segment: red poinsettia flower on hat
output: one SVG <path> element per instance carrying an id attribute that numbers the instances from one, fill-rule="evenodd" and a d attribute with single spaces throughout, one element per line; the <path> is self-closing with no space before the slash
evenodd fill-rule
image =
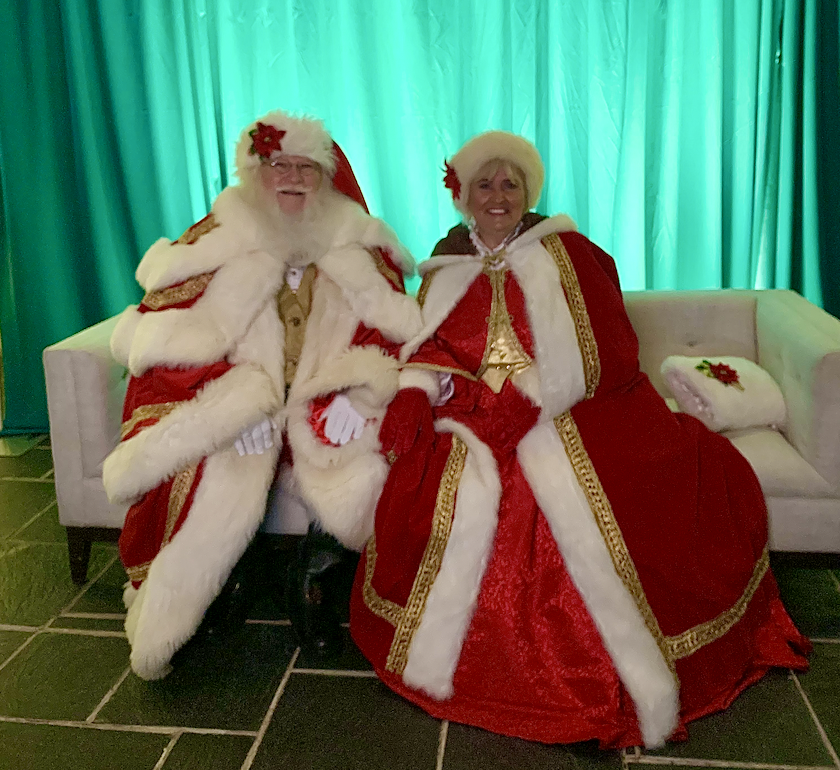
<path id="1" fill-rule="evenodd" d="M 286 131 L 278 129 L 273 125 L 256 122 L 256 128 L 250 131 L 249 135 L 252 139 L 252 144 L 249 150 L 249 154 L 256 154 L 263 158 L 269 158 L 273 151 L 282 152 L 282 148 L 281 141 L 285 135 Z"/>
<path id="2" fill-rule="evenodd" d="M 446 161 L 444 161 L 444 169 L 445 173 L 444 180 L 444 184 L 446 188 L 451 190 L 452 192 L 453 199 L 458 200 L 460 197 L 461 183 L 454 168 Z"/>
<path id="3" fill-rule="evenodd" d="M 716 364 L 704 359 L 701 364 L 698 364 L 695 368 L 704 373 L 707 377 L 715 379 L 727 386 L 731 385 L 739 390 L 743 391 L 744 389 L 739 380 L 738 371 L 722 362 Z"/>

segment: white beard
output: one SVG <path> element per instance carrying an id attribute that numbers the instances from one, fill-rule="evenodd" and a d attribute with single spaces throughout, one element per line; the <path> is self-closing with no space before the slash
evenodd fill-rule
<path id="1" fill-rule="evenodd" d="M 303 211 L 298 214 L 289 215 L 280 209 L 273 194 L 268 194 L 258 188 L 247 189 L 247 196 L 263 233 L 262 248 L 280 261 L 290 266 L 304 266 L 315 261 L 330 249 L 338 226 L 344 196 L 333 189 L 328 179 L 317 191 L 312 194 Z"/>

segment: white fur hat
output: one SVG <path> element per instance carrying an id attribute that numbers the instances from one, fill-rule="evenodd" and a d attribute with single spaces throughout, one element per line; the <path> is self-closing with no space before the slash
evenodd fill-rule
<path id="1" fill-rule="evenodd" d="M 270 157 L 277 153 L 308 157 L 318 163 L 330 178 L 335 174 L 336 162 L 333 152 L 333 141 L 320 120 L 306 117 L 296 117 L 278 109 L 265 115 L 246 127 L 241 133 L 236 150 L 236 162 L 237 174 L 242 181 L 259 166 L 261 157 Z"/>
<path id="2" fill-rule="evenodd" d="M 544 177 L 544 167 L 538 151 L 532 143 L 520 136 L 504 131 L 491 131 L 477 135 L 465 143 L 446 166 L 445 186 L 452 190 L 454 206 L 462 213 L 468 216 L 467 201 L 470 186 L 477 172 L 489 161 L 499 159 L 512 163 L 523 171 L 528 194 L 527 209 L 532 209 L 540 198 Z"/>

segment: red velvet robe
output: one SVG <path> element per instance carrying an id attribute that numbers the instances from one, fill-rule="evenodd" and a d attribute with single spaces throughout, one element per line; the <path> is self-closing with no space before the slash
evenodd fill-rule
<path id="1" fill-rule="evenodd" d="M 581 235 L 567 231 L 545 240 L 558 226 L 546 220 L 508 247 L 505 300 L 515 333 L 531 358 L 559 356 L 556 372 L 576 358 L 585 383 L 569 385 L 567 410 L 545 413 L 559 399 L 541 386 L 542 410 L 508 379 L 498 396 L 471 377 L 481 366 L 492 307 L 489 276 L 464 267 L 464 258 L 435 259 L 425 313 L 430 334 L 411 357 L 410 365 L 454 372 L 455 395 L 434 410 L 438 433 L 425 437 L 395 463 L 376 512 L 375 533 L 361 561 L 351 602 L 351 633 L 384 682 L 437 717 L 547 743 L 598 739 L 602 748 L 661 743 L 667 737 L 685 737 L 685 723 L 723 708 L 774 665 L 804 669 L 809 642 L 798 633 L 782 606 L 767 561 L 767 512 L 752 468 L 729 442 L 686 415 L 673 414 L 638 367 L 638 343 L 624 309 L 613 260 Z M 575 327 L 571 341 L 545 320 L 547 272 L 553 261 Z M 469 284 L 429 308 L 437 282 L 455 283 Z M 543 260 L 542 273 L 527 273 L 527 264 Z M 457 237 L 438 252 L 461 251 Z"/>
<path id="2" fill-rule="evenodd" d="M 142 678 L 155 679 L 167 674 L 171 656 L 192 634 L 262 521 L 282 445 L 287 460 L 294 451 L 295 465 L 289 481 L 323 527 L 351 547 L 361 548 L 372 527 L 373 510 L 389 466 L 379 453 L 378 422 L 399 384 L 396 350 L 420 328 L 419 308 L 403 291 L 402 272 L 412 264 L 391 232 L 347 198 L 331 203 L 332 245 L 312 262 L 317 269 L 304 339 L 293 381 L 285 382 L 285 328 L 278 315 L 276 297 L 283 285 L 288 255 L 281 233 L 267 232 L 239 188 L 228 188 L 215 201 L 212 215 L 191 228 L 174 244 L 163 238 L 149 249 L 137 271 L 146 294 L 140 306 L 126 309 L 112 337 L 112 351 L 131 373 L 124 408 L 122 441 L 105 461 L 102 480 L 112 501 L 131 504 L 120 540 L 120 553 L 132 583 L 125 595 L 132 668 Z M 361 437 L 345 447 L 327 446 L 311 425 L 312 406 L 339 390 L 369 419 Z M 240 458 L 233 444 L 242 432 L 270 416 L 278 424 L 273 449 Z"/>

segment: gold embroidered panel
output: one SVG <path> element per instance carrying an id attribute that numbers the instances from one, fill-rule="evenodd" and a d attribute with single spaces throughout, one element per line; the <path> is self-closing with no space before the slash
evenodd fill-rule
<path id="1" fill-rule="evenodd" d="M 124 568 L 128 577 L 133 582 L 141 582 L 145 580 L 148 574 L 149 569 L 152 563 L 151 560 L 139 565 Z"/>
<path id="2" fill-rule="evenodd" d="M 689 656 L 704 646 L 724 636 L 744 615 L 749 604 L 769 567 L 769 548 L 765 547 L 764 552 L 757 562 L 751 577 L 745 590 L 734 606 L 711 620 L 693 627 L 679 635 L 666 637 L 666 641 L 671 656 L 674 660 Z"/>
<path id="3" fill-rule="evenodd" d="M 466 444 L 453 434 L 452 444 L 438 491 L 429 538 L 405 607 L 379 597 L 372 585 L 376 561 L 376 549 L 375 536 L 369 540 L 366 549 L 365 579 L 363 589 L 363 596 L 366 606 L 375 614 L 396 627 L 386 663 L 386 670 L 399 674 L 403 672 L 407 662 L 409 647 L 421 620 L 430 591 L 439 572 L 453 522 L 456 494 L 464 468 L 467 454 Z"/>
<path id="4" fill-rule="evenodd" d="M 417 301 L 421 308 L 424 306 L 428 292 L 434 277 L 441 268 L 440 267 L 434 268 L 425 273 L 422 279 L 420 287 L 416 296 Z"/>
<path id="5" fill-rule="evenodd" d="M 393 284 L 398 287 L 402 286 L 402 275 L 390 267 L 383 257 L 379 249 L 373 248 L 367 250 L 374 259 L 377 270 L 388 280 Z"/>
<path id="6" fill-rule="evenodd" d="M 212 279 L 214 272 L 208 272 L 193 277 L 179 284 L 167 288 L 149 292 L 143 297 L 142 304 L 154 311 L 194 299 L 204 292 Z"/>
<path id="7" fill-rule="evenodd" d="M 553 258 L 559 270 L 562 285 L 565 292 L 575 327 L 583 362 L 586 385 L 586 398 L 591 398 L 599 385 L 601 373 L 601 367 L 597 344 L 579 281 L 567 251 L 560 237 L 555 233 L 542 239 L 542 244 Z"/>
<path id="8" fill-rule="evenodd" d="M 201 237 L 220 226 L 212 212 L 198 222 L 194 224 L 189 228 L 179 237 L 175 243 L 183 245 L 191 245 L 198 241 Z"/>
<path id="9" fill-rule="evenodd" d="M 131 417 L 121 425 L 120 438 L 123 439 L 132 432 L 139 422 L 149 419 L 155 419 L 159 420 L 173 411 L 180 406 L 182 402 L 161 402 L 163 403 L 145 405 L 137 408 L 133 411 Z"/>
<path id="10" fill-rule="evenodd" d="M 568 411 L 554 419 L 555 427 L 561 439 L 579 484 L 584 493 L 602 536 L 607 546 L 616 572 L 633 599 L 646 625 L 670 668 L 674 671 L 674 663 L 662 632 L 647 599 L 636 569 L 615 517 L 612 507 L 586 449 L 574 419 Z"/>
<path id="11" fill-rule="evenodd" d="M 170 542 L 173 531 L 197 475 L 198 464 L 194 464 L 179 472 L 174 478 L 169 498 L 166 523 L 161 544 L 161 549 Z"/>
<path id="12" fill-rule="evenodd" d="M 478 382 L 479 378 L 467 371 L 453 367 L 449 367 L 435 364 L 418 362 L 410 362 L 403 365 L 402 369 L 419 369 L 438 372 L 456 374 L 469 380 L 474 382 Z"/>

